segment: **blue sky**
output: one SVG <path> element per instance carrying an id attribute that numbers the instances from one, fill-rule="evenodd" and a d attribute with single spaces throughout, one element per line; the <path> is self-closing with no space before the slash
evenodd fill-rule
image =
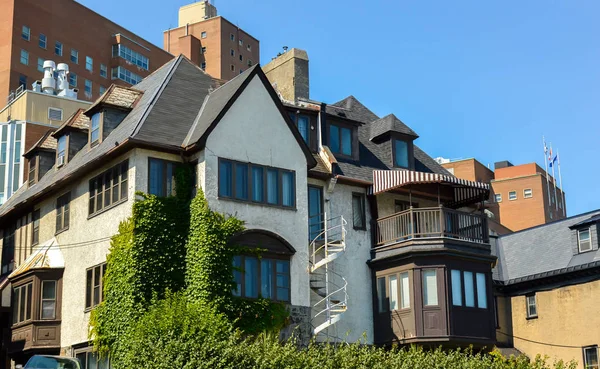
<path id="1" fill-rule="evenodd" d="M 261 63 L 265 64 L 285 46 L 302 48 L 308 51 L 310 62 L 311 98 L 332 103 L 352 94 L 379 115 L 394 113 L 421 136 L 416 143 L 433 157 L 462 158 L 474 157 L 486 165 L 502 160 L 510 160 L 514 165 L 536 161 L 543 167 L 542 135 L 560 151 L 563 178 L 569 215 L 600 208 L 598 189 L 600 171 L 594 169 L 597 161 L 600 136 L 600 48 L 597 37 L 600 32 L 600 2 L 593 0 L 563 1 L 532 0 L 524 1 L 449 1 L 327 0 L 308 2 L 285 0 L 215 0 L 219 13 L 261 41 Z M 177 9 L 189 0 L 80 0 L 80 2 L 161 47 L 163 31 L 177 25 Z"/>

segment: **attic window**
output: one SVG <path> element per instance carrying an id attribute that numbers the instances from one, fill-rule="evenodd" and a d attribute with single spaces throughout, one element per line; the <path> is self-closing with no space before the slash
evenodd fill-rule
<path id="1" fill-rule="evenodd" d="M 333 154 L 341 154 L 347 156 L 352 156 L 352 128 L 339 126 L 332 124 L 331 123 L 329 131 L 329 138 L 330 148 Z"/>
<path id="2" fill-rule="evenodd" d="M 578 242 L 579 252 L 581 253 L 589 251 L 593 250 L 592 249 L 590 234 L 590 229 L 588 228 L 586 229 L 578 230 Z"/>
<path id="3" fill-rule="evenodd" d="M 99 143 L 100 139 L 100 122 L 101 118 L 100 116 L 101 112 L 98 112 L 93 115 L 91 119 L 90 141 L 91 146 L 93 146 Z"/>
<path id="4" fill-rule="evenodd" d="M 66 141 L 67 137 L 68 136 L 64 135 L 58 139 L 57 156 L 57 167 L 60 167 L 65 164 L 66 160 Z"/>
<path id="5" fill-rule="evenodd" d="M 393 142 L 394 148 L 393 146 L 394 166 L 396 167 L 405 168 L 409 168 L 409 146 L 407 141 L 396 139 Z"/>
<path id="6" fill-rule="evenodd" d="M 36 168 L 37 156 L 33 155 L 29 160 L 29 167 L 28 182 L 29 186 L 30 186 L 34 185 L 37 181 L 36 172 Z"/>

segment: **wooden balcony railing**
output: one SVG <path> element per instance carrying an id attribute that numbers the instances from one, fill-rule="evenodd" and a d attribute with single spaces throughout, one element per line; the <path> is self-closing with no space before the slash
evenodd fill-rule
<path id="1" fill-rule="evenodd" d="M 442 207 L 434 208 L 413 208 L 377 220 L 377 246 L 401 242 L 409 240 L 445 237 L 478 243 L 489 243 L 487 219 L 484 215 L 467 213 Z"/>

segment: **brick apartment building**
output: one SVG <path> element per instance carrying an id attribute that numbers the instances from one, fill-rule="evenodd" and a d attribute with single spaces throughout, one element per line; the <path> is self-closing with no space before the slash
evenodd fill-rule
<path id="1" fill-rule="evenodd" d="M 496 162 L 493 171 L 475 159 L 469 159 L 450 161 L 442 160 L 442 166 L 459 178 L 490 183 L 492 191 L 488 203 L 488 208 L 494 215 L 496 220 L 512 231 L 517 231 L 566 218 L 566 208 L 565 195 L 555 182 L 554 177 L 548 176 L 551 183 L 547 184 L 546 171 L 535 163 L 515 165 L 507 161 Z M 555 195 L 555 183 L 557 187 Z"/>
<path id="2" fill-rule="evenodd" d="M 217 9 L 207 1 L 200 1 L 179 8 L 178 28 L 170 29 L 164 32 L 164 49 L 174 55 L 182 54 L 215 78 L 225 80 L 230 80 L 258 62 L 260 53 L 258 40 L 226 19 L 221 16 L 217 16 Z"/>
<path id="3" fill-rule="evenodd" d="M 23 85 L 30 87 L 40 74 L 44 60 L 52 60 L 57 63 L 67 63 L 70 67 L 70 85 L 80 90 L 79 98 L 90 101 L 97 99 L 112 83 L 129 86 L 137 83 L 171 59 L 174 56 L 73 0 L 0 0 L 0 81 L 0 107 L 6 103 L 8 94 Z"/>

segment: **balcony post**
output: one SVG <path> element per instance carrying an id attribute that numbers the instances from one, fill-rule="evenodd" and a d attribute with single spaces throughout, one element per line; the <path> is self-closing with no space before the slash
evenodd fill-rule
<path id="1" fill-rule="evenodd" d="M 441 237 L 444 237 L 445 235 L 445 225 L 444 209 L 442 204 L 440 202 L 439 204 L 440 223 L 440 231 Z"/>

